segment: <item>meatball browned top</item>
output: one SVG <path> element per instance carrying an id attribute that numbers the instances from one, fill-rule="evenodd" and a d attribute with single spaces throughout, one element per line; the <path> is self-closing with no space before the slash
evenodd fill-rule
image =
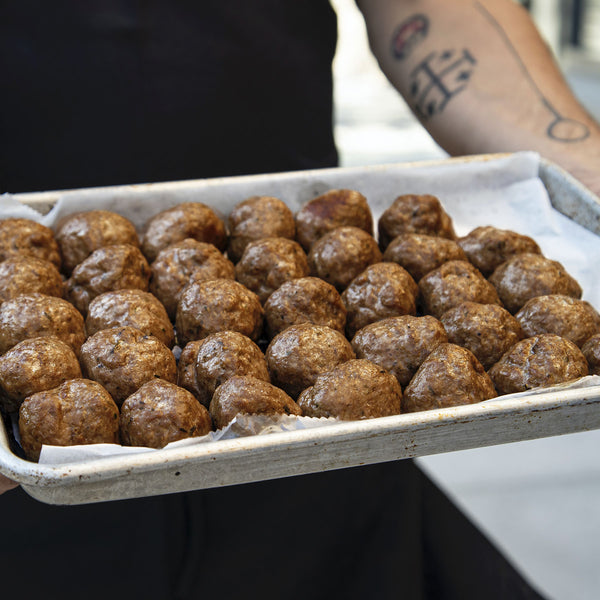
<path id="1" fill-rule="evenodd" d="M 595 375 L 600 375 L 600 334 L 596 334 L 587 340 L 581 349 L 588 363 L 589 373 Z"/>
<path id="2" fill-rule="evenodd" d="M 61 256 L 58 244 L 51 229 L 30 219 L 19 218 L 0 219 L 0 262 L 12 256 L 31 256 L 51 262 L 59 269 L 61 268 Z"/>
<path id="3" fill-rule="evenodd" d="M 31 256 L 14 256 L 0 262 L 0 280 L 2 284 L 0 288 L 0 303 L 24 294 L 40 293 L 50 296 L 63 297 L 65 292 L 63 280 L 57 268 L 50 262 Z"/>

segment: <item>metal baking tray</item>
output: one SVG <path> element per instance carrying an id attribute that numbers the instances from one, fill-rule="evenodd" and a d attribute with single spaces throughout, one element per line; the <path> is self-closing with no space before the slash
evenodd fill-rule
<path id="1" fill-rule="evenodd" d="M 90 461 L 52 465 L 36 464 L 19 458 L 11 451 L 8 432 L 0 423 L 0 472 L 19 482 L 32 497 L 49 504 L 82 504 L 241 484 L 251 482 L 551 436 L 600 428 L 600 385 L 579 389 L 561 388 L 476 404 L 369 420 L 337 423 L 310 429 L 267 434 L 119 456 L 111 456 Z M 506 155 L 490 155 L 435 161 L 254 176 L 14 195 L 11 199 L 31 207 L 50 218 L 53 212 L 60 214 L 62 202 L 75 198 L 91 208 L 102 207 L 126 214 L 140 227 L 155 208 L 193 199 L 210 204 L 225 213 L 241 200 L 254 194 L 269 194 L 283 198 L 295 210 L 305 201 L 331 188 L 344 187 L 360 190 L 370 200 L 380 197 L 389 203 L 404 190 L 439 195 L 443 203 L 445 190 L 460 200 L 463 191 L 452 189 L 453 174 L 474 169 L 473 190 L 479 194 L 479 188 L 512 186 L 512 171 L 534 169 L 554 208 L 596 234 L 600 234 L 600 200 L 558 167 L 530 153 Z"/>

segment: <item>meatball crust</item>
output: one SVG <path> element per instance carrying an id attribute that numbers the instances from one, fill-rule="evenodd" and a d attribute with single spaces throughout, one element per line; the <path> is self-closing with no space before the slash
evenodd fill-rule
<path id="1" fill-rule="evenodd" d="M 36 293 L 28 295 L 21 295 L 0 305 L 0 354 L 4 353 L 18 343 L 26 339 L 38 337 L 56 337 L 69 345 L 78 357 L 86 335 L 84 320 L 81 314 L 72 304 L 61 298 Z"/>
<path id="2" fill-rule="evenodd" d="M 536 296 L 527 301 L 525 305 L 517 312 L 515 316 L 527 337 L 531 337 L 544 333 L 553 333 L 570 340 L 580 347 L 592 336 L 600 332 L 600 315 L 589 302 L 568 296 L 558 295 Z"/>
<path id="3" fill-rule="evenodd" d="M 249 242 L 240 260 L 235 267 L 235 274 L 237 280 L 259 296 L 260 301 L 264 304 L 270 294 L 287 281 L 308 276 L 309 270 L 307 257 L 301 246 L 294 240 L 278 237 L 273 237 Z"/>
<path id="4" fill-rule="evenodd" d="M 503 304 L 511 313 L 515 314 L 533 297 L 556 294 L 569 296 L 575 298 L 581 298 L 582 290 L 578 283 L 566 270 L 560 262 L 552 260 L 535 253 L 526 253 L 517 255 L 501 264 L 488 279 L 494 285 Z"/>
<path id="5" fill-rule="evenodd" d="M 0 280 L 3 284 L 0 288 L 0 303 L 17 297 L 21 295 L 39 293 L 60 298 L 64 296 L 65 290 L 63 280 L 57 268 L 50 262 L 31 256 L 14 256 L 0 262 Z"/>
<path id="6" fill-rule="evenodd" d="M 360 193 L 354 190 L 344 189 L 333 189 L 308 202 L 295 214 L 296 228 L 296 239 L 307 252 L 318 239 L 335 228 L 350 226 L 356 227 L 373 236 L 373 217 L 366 198 Z"/>
<path id="7" fill-rule="evenodd" d="M 417 282 L 426 274 L 451 260 L 467 260 L 465 253 L 455 241 L 450 239 L 429 235 L 407 233 L 395 237 L 387 247 L 383 255 L 383 260 L 396 263 L 406 269 L 413 278 Z"/>
<path id="8" fill-rule="evenodd" d="M 82 373 L 77 357 L 71 347 L 61 340 L 51 337 L 38 337 L 24 340 L 6 352 L 0 359 L 0 401 L 8 412 L 17 410 L 24 399 L 34 393 L 51 389 L 70 379 L 80 378 Z"/>
<path id="9" fill-rule="evenodd" d="M 100 248 L 96 250 L 75 268 L 66 283 L 66 291 L 67 299 L 85 316 L 88 310 L 89 303 L 96 297 L 106 292 L 121 289 L 139 289 L 147 292 L 151 274 L 150 267 L 141 252 L 137 247 L 129 245 L 112 245 Z"/>
<path id="10" fill-rule="evenodd" d="M 294 215 L 290 208 L 280 199 L 269 196 L 253 196 L 237 204 L 230 213 L 227 220 L 229 233 L 227 252 L 228 258 L 235 263 L 240 260 L 247 245 L 253 241 L 266 238 L 277 237 L 295 239 L 296 229 Z"/>
<path id="11" fill-rule="evenodd" d="M 119 444 L 119 409 L 108 392 L 96 382 L 78 377 L 65 382 L 54 389 L 38 392 L 27 397 L 21 405 L 19 412 L 19 428 L 21 445 L 27 457 L 33 461 L 38 461 L 42 445 L 66 446 L 102 443 Z"/>
<path id="12" fill-rule="evenodd" d="M 396 263 L 388 262 L 373 264 L 354 279 L 342 294 L 342 299 L 347 311 L 346 335 L 351 339 L 358 330 L 371 323 L 390 317 L 416 314 L 416 298 L 418 291 L 418 286 L 405 269 Z"/>
<path id="13" fill-rule="evenodd" d="M 254 341 L 258 341 L 262 332 L 264 312 L 258 296 L 237 281 L 226 279 L 191 282 L 183 289 L 178 306 L 176 317 L 177 338 L 180 346 L 184 346 L 191 341 L 205 338 L 209 334 L 226 330 L 237 331 L 247 336 Z"/>
<path id="14" fill-rule="evenodd" d="M 89 305 L 85 324 L 87 335 L 90 336 L 101 330 L 121 326 L 131 326 L 149 335 L 153 335 L 161 341 L 166 347 L 173 348 L 175 341 L 174 328 L 161 302 L 151 293 L 136 289 L 122 289 L 103 293 L 92 300 Z"/>
<path id="15" fill-rule="evenodd" d="M 343 333 L 345 328 L 346 320 L 346 310 L 339 293 L 334 286 L 318 278 L 312 277 L 305 277 L 286 282 L 271 294 L 265 303 L 265 327 L 268 338 L 272 338 L 287 327 L 302 323 L 310 323 L 329 327 Z"/>
<path id="16" fill-rule="evenodd" d="M 493 383 L 484 368 L 471 351 L 451 343 L 442 343 L 435 348 L 423 362 L 404 391 L 404 400 L 403 407 L 406 412 L 414 412 L 477 403 L 497 396 Z"/>
<path id="17" fill-rule="evenodd" d="M 295 415 L 299 417 L 302 413 L 300 408 L 284 391 L 268 382 L 247 375 L 245 376 L 235 376 L 228 379 L 217 388 L 210 403 L 210 413 L 216 428 L 220 429 L 226 426 L 239 414 L 258 415 Z"/>
<path id="18" fill-rule="evenodd" d="M 390 207 L 383 212 L 378 222 L 378 233 L 380 248 L 384 251 L 393 239 L 400 234 L 413 233 L 431 235 L 455 240 L 456 236 L 451 218 L 444 209 L 438 198 L 432 195 L 405 194 L 396 198 Z"/>
<path id="19" fill-rule="evenodd" d="M 536 241 L 528 236 L 520 234 L 514 231 L 501 229 L 491 226 L 482 226 L 474 229 L 465 236 L 458 239 L 458 244 L 464 251 L 469 261 L 487 277 L 501 264 L 510 258 L 519 254 L 526 253 L 542 254 L 541 250 Z"/>
<path id="20" fill-rule="evenodd" d="M 170 382 L 160 379 L 153 379 L 144 384 L 123 402 L 120 415 L 120 434 L 123 445 L 147 447 L 159 449 L 174 441 L 208 434 L 212 429 L 212 421 L 208 410 L 188 391 Z"/>
<path id="21" fill-rule="evenodd" d="M 519 392 L 538 387 L 549 386 L 573 380 L 588 375 L 588 365 L 585 357 L 580 349 L 571 341 L 554 334 L 541 334 L 520 341 L 507 352 L 503 356 L 497 363 L 490 368 L 489 373 L 499 394 L 501 395 Z"/>
<path id="22" fill-rule="evenodd" d="M 51 229 L 33 220 L 22 218 L 9 218 L 0 220 L 0 263 L 9 257 L 20 256 L 32 256 L 50 262 L 59 270 L 62 263 L 60 249 Z"/>
<path id="23" fill-rule="evenodd" d="M 267 363 L 272 383 L 283 389 L 288 394 L 295 400 L 303 390 L 315 383 L 317 376 L 334 368 L 339 364 L 355 358 L 354 352 L 350 343 L 342 333 L 328 327 L 306 323 L 289 327 L 273 338 L 265 353 Z"/>
<path id="24" fill-rule="evenodd" d="M 192 238 L 202 242 L 211 243 L 221 251 L 225 250 L 227 239 L 224 222 L 211 207 L 199 202 L 189 202 L 180 204 L 159 213 L 150 219 L 146 225 L 144 234 L 142 238 L 142 250 L 148 261 L 153 262 L 157 257 L 160 251 L 170 245 L 188 238 Z"/>
<path id="25" fill-rule="evenodd" d="M 594 375 L 600 375 L 600 334 L 596 334 L 587 340 L 581 349 L 588 363 L 589 369 L 589 374 Z"/>
<path id="26" fill-rule="evenodd" d="M 339 365 L 333 369 L 318 376 L 314 384 L 302 392 L 298 401 L 304 415 L 314 417 L 335 417 L 342 420 L 359 420 L 400 414 L 403 400 L 401 387 L 396 378 L 389 372 L 368 360 L 362 359 L 353 359 Z"/>
<path id="27" fill-rule="evenodd" d="M 369 360 L 393 374 L 403 388 L 408 384 L 426 357 L 439 345 L 448 341 L 446 332 L 440 321 L 431 316 L 418 317 L 409 315 L 390 317 L 368 325 L 358 331 L 352 339 L 352 346 L 358 358 Z"/>
<path id="28" fill-rule="evenodd" d="M 447 333 L 449 342 L 469 349 L 487 370 L 501 358 L 503 354 L 518 342 L 525 337 L 521 327 L 517 319 L 501 306 L 493 304 L 482 304 L 471 302 L 465 302 L 447 311 L 441 316 L 441 321 Z"/>
<path id="29" fill-rule="evenodd" d="M 191 392 L 204 406 L 208 407 L 216 388 L 232 376 L 248 375 L 269 382 L 270 378 L 265 357 L 258 345 L 245 335 L 235 331 L 221 331 L 209 335 L 201 340 L 196 340 L 188 343 L 183 350 L 178 363 L 178 384 Z"/>
<path id="30" fill-rule="evenodd" d="M 196 281 L 222 278 L 235 279 L 234 265 L 212 244 L 188 238 L 171 245 L 160 251 L 156 259 L 151 265 L 152 274 L 149 289 L 164 305 L 170 318 L 175 320 L 177 305 L 183 288 L 192 280 Z"/>
<path id="31" fill-rule="evenodd" d="M 343 291 L 354 278 L 370 265 L 380 262 L 383 256 L 373 236 L 356 227 L 339 227 L 325 234 L 311 246 L 308 256 L 308 261 L 311 275 L 319 277 L 336 287 L 339 291 Z"/>
<path id="32" fill-rule="evenodd" d="M 140 242 L 135 227 L 131 221 L 115 212 L 103 210 L 92 210 L 72 214 L 61 219 L 57 225 L 55 237 L 60 247 L 63 259 L 63 269 L 68 274 L 96 250 L 106 246 L 128 244 L 139 248 Z"/>
<path id="33" fill-rule="evenodd" d="M 493 304 L 502 305 L 495 288 L 473 265 L 466 261 L 450 261 L 424 276 L 419 282 L 420 300 L 423 312 L 439 318 L 448 310 L 467 301 L 485 304 Z"/>
<path id="34" fill-rule="evenodd" d="M 135 392 L 146 382 L 159 377 L 172 383 L 176 382 L 177 373 L 176 360 L 171 350 L 156 338 L 130 326 L 121 326 L 102 330 L 89 337 L 81 348 L 81 365 L 85 377 L 96 381 L 105 387 L 115 401 L 120 406 L 126 398 Z"/>

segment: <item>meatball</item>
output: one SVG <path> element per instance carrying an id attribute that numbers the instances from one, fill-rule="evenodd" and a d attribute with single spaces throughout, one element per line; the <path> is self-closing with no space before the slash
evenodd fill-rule
<path id="1" fill-rule="evenodd" d="M 221 429 L 230 423 L 239 414 L 257 415 L 294 415 L 298 416 L 302 414 L 299 407 L 284 391 L 270 383 L 254 377 L 246 375 L 247 376 L 235 376 L 228 379 L 217 388 L 210 403 L 210 413 L 216 428 Z"/>
<path id="2" fill-rule="evenodd" d="M 402 390 L 396 378 L 389 372 L 368 360 L 362 359 L 354 359 L 343 363 L 331 370 L 318 376 L 313 386 L 303 391 L 298 399 L 298 403 L 304 415 L 314 417 L 335 417 L 342 420 L 356 420 L 373 418 L 400 414 L 402 404 Z"/>
<path id="3" fill-rule="evenodd" d="M 292 397 L 296 399 L 303 390 L 314 384 L 317 376 L 334 368 L 339 364 L 355 358 L 354 352 L 350 343 L 340 332 L 325 326 L 304 323 L 289 327 L 273 338 L 266 351 L 265 356 L 272 382 Z"/>
<path id="4" fill-rule="evenodd" d="M 229 232 L 227 251 L 228 258 L 235 263 L 240 260 L 247 245 L 253 241 L 266 238 L 277 237 L 295 239 L 296 228 L 293 211 L 281 200 L 270 196 L 254 196 L 244 200 L 235 206 L 229 215 L 227 220 Z"/>
<path id="5" fill-rule="evenodd" d="M 502 305 L 495 288 L 473 265 L 466 261 L 449 261 L 425 276 L 419 281 L 420 299 L 423 312 L 439 318 L 448 310 L 467 301 L 485 304 L 493 304 Z"/>
<path id="6" fill-rule="evenodd" d="M 441 321 L 447 333 L 449 342 L 469 349 L 487 370 L 501 358 L 503 354 L 518 342 L 525 337 L 517 319 L 501 306 L 493 304 L 482 304 L 471 302 L 465 302 L 447 311 L 441 316 Z"/>
<path id="7" fill-rule="evenodd" d="M 430 195 L 405 194 L 396 198 L 390 207 L 383 212 L 378 222 L 379 243 L 383 252 L 396 236 L 406 233 L 414 233 L 437 236 L 455 240 L 456 236 L 451 218 L 446 212 L 437 197 Z"/>
<path id="8" fill-rule="evenodd" d="M 465 253 L 455 241 L 450 239 L 428 235 L 407 233 L 399 235 L 390 242 L 383 255 L 383 260 L 397 263 L 407 270 L 417 283 L 423 276 L 451 260 L 467 260 Z"/>
<path id="9" fill-rule="evenodd" d="M 263 322 L 263 310 L 257 295 L 250 291 L 237 281 L 226 279 L 213 280 L 192 282 L 183 289 L 177 311 L 176 318 L 177 339 L 180 345 L 184 346 L 191 341 L 201 339 L 212 333 L 226 330 L 237 331 L 256 341 L 260 338 Z"/>
<path id="10" fill-rule="evenodd" d="M 561 263 L 533 253 L 526 253 L 517 255 L 501 264 L 488 279 L 494 285 L 503 304 L 511 313 L 515 314 L 532 298 L 539 296 L 556 294 L 569 296 L 575 298 L 581 298 L 582 290 L 578 283 L 565 269 Z"/>
<path id="11" fill-rule="evenodd" d="M 50 262 L 31 256 L 14 256 L 0 262 L 0 280 L 3 284 L 0 288 L 0 303 L 15 298 L 20 295 L 39 293 L 50 296 L 63 297 L 65 292 L 63 280 L 57 268 Z"/>
<path id="12" fill-rule="evenodd" d="M 59 270 L 62 264 L 60 249 L 51 229 L 33 220 L 22 218 L 8 218 L 0 220 L 0 262 L 15 256 L 32 256 L 53 263 Z"/>
<path id="13" fill-rule="evenodd" d="M 80 378 L 82 373 L 77 357 L 71 347 L 61 340 L 51 337 L 37 337 L 22 341 L 6 352 L 0 359 L 0 401 L 6 411 L 11 412 L 18 409 L 23 400 L 34 393 L 51 389 L 70 379 Z"/>
<path id="14" fill-rule="evenodd" d="M 308 253 L 313 243 L 325 234 L 336 228 L 350 226 L 356 227 L 373 236 L 373 217 L 366 198 L 357 191 L 346 189 L 335 189 L 327 192 L 307 202 L 295 215 L 296 227 L 296 239 Z"/>
<path id="15" fill-rule="evenodd" d="M 101 443 L 119 444 L 119 409 L 108 392 L 96 382 L 78 377 L 65 382 L 53 389 L 37 392 L 26 398 L 21 405 L 19 412 L 19 429 L 21 446 L 29 460 L 38 461 L 42 445 L 66 446 Z"/>
<path id="16" fill-rule="evenodd" d="M 139 247 L 140 243 L 135 227 L 128 219 L 114 212 L 103 210 L 91 210 L 66 216 L 57 223 L 55 236 L 62 253 L 64 270 L 68 274 L 96 250 L 105 246 L 126 244 Z"/>
<path id="17" fill-rule="evenodd" d="M 104 386 L 119 406 L 145 383 L 155 378 L 161 378 L 172 383 L 176 382 L 177 370 L 175 358 L 172 352 L 154 336 L 146 334 L 130 325 L 101 330 L 88 338 L 81 348 L 81 363 L 84 376 L 97 382 Z"/>
<path id="18" fill-rule="evenodd" d="M 501 395 L 519 392 L 538 387 L 549 386 L 573 380 L 588 375 L 588 365 L 585 357 L 580 349 L 571 341 L 554 334 L 541 334 L 521 341 L 514 346 L 494 365 L 490 368 L 489 373 L 499 394 Z"/>
<path id="19" fill-rule="evenodd" d="M 22 295 L 3 303 L 0 307 L 0 354 L 2 354 L 23 340 L 38 337 L 56 337 L 69 345 L 78 356 L 86 335 L 84 320 L 81 314 L 72 304 L 61 298 L 36 293 L 28 295 Z"/>
<path id="20" fill-rule="evenodd" d="M 352 339 L 352 346 L 358 358 L 369 360 L 393 374 L 403 388 L 408 384 L 426 357 L 439 345 L 448 341 L 445 329 L 438 320 L 431 316 L 418 317 L 409 315 L 390 317 L 368 325 L 358 331 Z"/>
<path id="21" fill-rule="evenodd" d="M 183 350 L 178 363 L 178 384 L 191 392 L 207 408 L 217 387 L 232 376 L 241 375 L 248 375 L 269 382 L 270 378 L 265 357 L 256 343 L 246 336 L 236 331 L 221 331 L 209 335 L 203 339 L 189 342 Z"/>
<path id="22" fill-rule="evenodd" d="M 311 275 L 319 277 L 335 286 L 340 291 L 344 290 L 352 280 L 370 265 L 381 261 L 382 255 L 375 240 L 371 235 L 356 227 L 339 227 L 324 235 L 314 243 L 308 255 L 308 259 Z"/>
<path id="23" fill-rule="evenodd" d="M 159 213 L 150 219 L 146 225 L 142 241 L 142 250 L 149 262 L 153 262 L 157 257 L 160 251 L 170 245 L 188 238 L 192 238 L 202 242 L 211 243 L 221 251 L 225 250 L 227 240 L 224 222 L 211 207 L 199 202 L 189 202 L 180 204 Z"/>
<path id="24" fill-rule="evenodd" d="M 553 333 L 570 340 L 580 347 L 592 336 L 600 332 L 600 315 L 589 302 L 568 296 L 560 295 L 536 296 L 527 301 L 525 305 L 517 312 L 515 316 L 527 337 L 531 337 L 544 333 Z"/>
<path id="25" fill-rule="evenodd" d="M 156 259 L 151 265 L 152 276 L 149 289 L 164 305 L 170 318 L 175 319 L 177 306 L 183 288 L 192 280 L 197 281 L 221 278 L 230 279 L 235 279 L 234 265 L 212 244 L 188 238 L 182 241 L 174 243 L 160 251 Z"/>
<path id="26" fill-rule="evenodd" d="M 175 341 L 174 329 L 164 307 L 158 299 L 148 292 L 136 289 L 124 289 L 103 293 L 92 300 L 89 305 L 85 323 L 87 335 L 90 336 L 101 330 L 121 326 L 131 326 L 146 334 L 153 335 L 161 341 L 166 347 L 173 348 Z"/>
<path id="27" fill-rule="evenodd" d="M 250 242 L 247 246 L 240 260 L 236 265 L 235 270 L 236 279 L 249 289 L 257 294 L 262 304 L 265 302 L 271 293 L 287 281 L 308 276 L 309 268 L 306 254 L 300 245 L 292 239 L 273 237 Z"/>
<path id="28" fill-rule="evenodd" d="M 346 322 L 346 310 L 339 293 L 334 286 L 318 278 L 312 277 L 305 277 L 286 282 L 270 295 L 265 304 L 265 317 L 266 333 L 268 337 L 272 338 L 287 327 L 306 322 L 330 327 L 343 333 Z"/>
<path id="29" fill-rule="evenodd" d="M 470 350 L 450 343 L 444 343 L 437 346 L 423 362 L 409 384 L 405 389 L 403 407 L 406 412 L 414 412 L 477 403 L 497 396 L 492 381 L 481 364 Z"/>
<path id="30" fill-rule="evenodd" d="M 589 369 L 589 374 L 596 375 L 600 375 L 600 334 L 596 334 L 587 340 L 581 349 L 588 363 Z"/>
<path id="31" fill-rule="evenodd" d="M 128 446 L 139 446 L 159 449 L 174 441 L 206 435 L 212 430 L 212 421 L 208 410 L 188 391 L 170 382 L 160 379 L 153 379 L 144 384 L 123 402 L 120 415 L 120 432 L 122 443 Z"/>
<path id="32" fill-rule="evenodd" d="M 347 310 L 346 334 L 350 339 L 360 329 L 371 323 L 390 317 L 404 315 L 416 315 L 416 298 L 418 291 L 418 286 L 405 269 L 396 263 L 385 262 L 372 265 L 366 269 L 354 279 L 342 294 L 342 300 Z"/>
<path id="33" fill-rule="evenodd" d="M 91 300 L 103 293 L 120 289 L 139 289 L 147 292 L 151 273 L 149 265 L 139 249 L 130 245 L 112 245 L 100 248 L 96 250 L 75 268 L 66 283 L 66 289 L 67 297 L 84 316 L 87 314 L 89 304 Z"/>

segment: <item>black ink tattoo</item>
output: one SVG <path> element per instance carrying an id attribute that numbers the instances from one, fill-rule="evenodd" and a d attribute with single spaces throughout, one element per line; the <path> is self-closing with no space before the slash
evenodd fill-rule
<path id="1" fill-rule="evenodd" d="M 429 28 L 429 20 L 425 15 L 417 14 L 406 20 L 397 27 L 392 37 L 391 49 L 393 56 L 397 59 L 402 60 L 408 57 L 416 45 L 417 45 L 427 36 Z"/>

